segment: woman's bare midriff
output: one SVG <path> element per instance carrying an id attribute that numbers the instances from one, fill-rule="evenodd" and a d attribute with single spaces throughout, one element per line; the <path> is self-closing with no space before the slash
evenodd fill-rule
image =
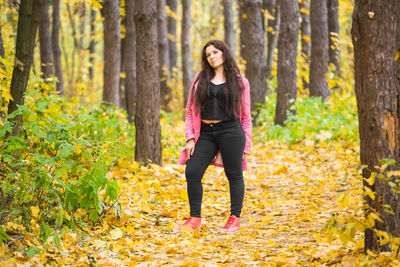
<path id="1" fill-rule="evenodd" d="M 200 120 L 203 122 L 207 124 L 214 123 L 218 123 L 222 121 L 220 120 Z"/>

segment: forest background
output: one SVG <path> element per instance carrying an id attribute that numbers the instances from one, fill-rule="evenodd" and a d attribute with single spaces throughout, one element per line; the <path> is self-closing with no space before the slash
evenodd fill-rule
<path id="1" fill-rule="evenodd" d="M 365 213 L 363 195 L 374 195 L 362 186 L 358 125 L 354 77 L 354 57 L 351 29 L 354 4 L 351 0 L 329 1 L 275 1 L 119 1 L 11 1 L 0 0 L 0 95 L 1 99 L 0 142 L 0 238 L 2 263 L 44 263 L 93 265 L 146 264 L 268 264 L 272 265 L 299 264 L 396 264 L 398 240 L 386 232 L 379 233 L 380 246 L 391 246 L 384 254 L 365 248 L 364 232 L 381 219 L 375 212 Z M 220 238 L 213 231 L 214 221 L 199 232 L 174 234 L 174 245 L 170 241 L 171 229 L 188 214 L 183 167 L 175 164 L 184 144 L 184 106 L 193 76 L 200 68 L 202 46 L 210 39 L 223 39 L 231 46 L 242 74 L 248 77 L 252 86 L 253 148 L 249 160 L 252 171 L 248 172 L 247 207 L 248 229 L 241 235 Z M 13 92 L 13 72 L 24 71 L 18 58 L 18 10 L 23 6 L 33 8 L 33 19 L 28 28 L 33 31 L 36 5 L 38 34 L 32 43 L 32 64 L 22 103 Z M 211 167 L 206 195 L 213 200 L 205 209 L 209 222 L 215 216 L 227 216 L 227 189 L 220 169 Z M 291 57 L 289 66 L 279 62 L 279 46 L 282 53 Z M 310 17 L 314 7 L 314 32 L 326 32 L 312 38 Z M 55 12 L 59 12 L 58 41 L 54 32 Z M 311 45 L 322 47 L 320 55 L 312 55 Z M 292 40 L 289 45 L 279 44 L 279 35 Z M 190 247 L 205 243 L 209 244 L 197 252 Z M 153 72 L 146 71 L 143 62 L 153 66 Z M 281 29 L 294 28 L 298 29 L 280 34 Z M 19 103 L 9 112 L 13 101 Z M 227 37 L 227 29 L 234 33 Z M 136 22 L 136 33 L 131 29 Z M 135 50 L 130 50 L 135 39 Z M 272 201 L 262 200 L 265 195 Z"/>

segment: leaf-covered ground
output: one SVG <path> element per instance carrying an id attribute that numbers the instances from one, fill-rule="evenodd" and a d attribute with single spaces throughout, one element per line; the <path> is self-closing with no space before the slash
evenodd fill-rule
<path id="1" fill-rule="evenodd" d="M 225 222 L 229 214 L 229 194 L 227 180 L 221 168 L 209 167 L 203 179 L 204 191 L 202 214 L 204 226 L 198 231 L 175 233 L 171 230 L 186 219 L 189 212 L 183 166 L 167 162 L 162 166 L 140 166 L 132 160 L 125 159 L 110 171 L 109 175 L 117 178 L 121 187 L 121 214 L 109 214 L 101 224 L 82 228 L 87 234 L 67 232 L 61 235 L 61 249 L 56 248 L 51 241 L 45 248 L 32 235 L 12 236 L 12 246 L 3 245 L 0 255 L 0 265 L 11 266 L 15 263 L 29 266 L 34 263 L 62 265 L 125 266 L 171 265 L 196 266 L 220 265 L 312 266 L 339 264 L 346 266 L 370 265 L 378 258 L 362 254 L 363 239 L 357 235 L 356 241 L 346 245 L 327 236 L 322 230 L 333 214 L 348 212 L 357 215 L 361 202 L 360 194 L 354 194 L 360 202 L 339 206 L 337 198 L 345 192 L 360 192 L 361 179 L 356 169 L 359 164 L 358 143 L 317 143 L 305 141 L 295 145 L 279 144 L 272 141 L 264 143 L 255 143 L 249 160 L 250 170 L 245 172 L 246 192 L 242 220 L 242 230 L 234 234 L 222 234 L 217 231 Z M 22 249 L 35 245 L 42 250 L 40 254 L 28 253 Z M 81 218 L 88 216 L 82 212 Z M 31 259 L 27 254 L 35 255 Z"/>

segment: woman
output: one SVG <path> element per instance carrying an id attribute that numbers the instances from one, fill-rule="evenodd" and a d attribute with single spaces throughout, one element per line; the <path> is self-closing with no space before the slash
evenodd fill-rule
<path id="1" fill-rule="evenodd" d="M 240 217 L 244 196 L 244 189 L 243 170 L 247 170 L 246 158 L 251 146 L 251 132 L 252 128 L 250 110 L 250 89 L 248 80 L 240 75 L 238 67 L 229 48 L 224 42 L 217 40 L 211 40 L 204 47 L 202 51 L 202 70 L 196 76 L 193 82 L 186 108 L 185 124 L 187 145 L 179 160 L 180 164 L 186 164 L 186 171 L 185 171 L 190 208 L 190 216 L 184 224 L 175 228 L 174 231 L 180 231 L 183 225 L 196 229 L 201 226 L 201 207 L 203 191 L 201 180 L 209 164 L 223 166 L 230 185 L 231 209 L 229 218 L 226 224 L 220 231 L 230 233 L 240 230 Z"/>

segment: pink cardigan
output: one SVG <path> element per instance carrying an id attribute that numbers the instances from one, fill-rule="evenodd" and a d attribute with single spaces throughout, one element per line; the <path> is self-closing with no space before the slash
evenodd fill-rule
<path id="1" fill-rule="evenodd" d="M 247 78 L 241 77 L 242 82 L 244 87 L 242 98 L 242 103 L 239 116 L 240 121 L 246 137 L 244 153 L 249 155 L 252 142 L 251 139 L 252 129 L 252 125 L 250 109 L 250 86 Z M 201 118 L 199 113 L 194 112 L 194 100 L 192 104 L 191 97 L 191 93 L 189 93 L 189 98 L 187 102 L 186 108 L 185 123 L 185 131 L 186 141 L 194 138 L 196 143 L 200 135 L 201 122 Z M 179 164 L 186 164 L 187 158 L 186 150 L 184 149 L 181 154 L 178 161 Z M 212 164 L 216 166 L 223 167 L 222 157 L 220 153 L 218 153 L 218 157 Z M 243 159 L 243 171 L 247 170 L 247 161 L 245 156 Z M 194 93 L 196 92 L 197 86 L 197 82 L 194 88 Z M 198 72 L 195 77 L 193 82 L 195 81 L 199 74 Z"/>

